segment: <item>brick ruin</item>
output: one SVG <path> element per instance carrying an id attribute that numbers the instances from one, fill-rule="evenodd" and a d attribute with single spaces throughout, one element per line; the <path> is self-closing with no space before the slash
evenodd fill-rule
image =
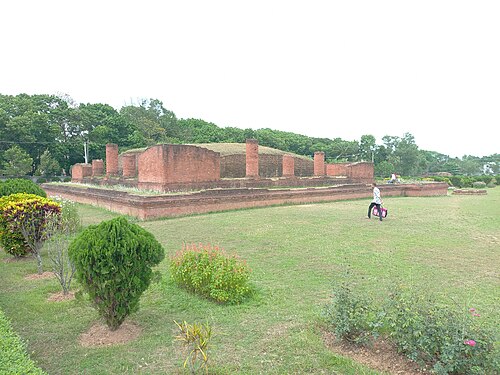
<path id="1" fill-rule="evenodd" d="M 259 154 L 258 140 L 250 139 L 246 141 L 246 151 L 244 155 L 240 154 L 222 156 L 218 153 L 203 147 L 191 145 L 163 144 L 150 147 L 144 150 L 126 152 L 120 155 L 116 144 L 106 144 L 106 160 L 93 160 L 91 164 L 75 164 L 71 170 L 72 181 L 102 185 L 106 184 L 111 185 L 117 184 L 150 190 L 165 191 L 177 191 L 213 188 L 241 188 L 283 186 L 326 186 L 358 183 L 362 184 L 371 183 L 375 177 L 373 163 L 366 162 L 352 163 L 326 164 L 324 152 L 315 152 L 313 160 L 307 159 L 290 154 L 277 155 Z"/>

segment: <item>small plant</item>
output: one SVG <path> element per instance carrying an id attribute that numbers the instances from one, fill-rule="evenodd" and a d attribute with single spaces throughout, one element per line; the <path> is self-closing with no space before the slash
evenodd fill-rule
<path id="1" fill-rule="evenodd" d="M 72 280 L 76 269 L 74 265 L 69 258 L 68 253 L 69 245 L 74 238 L 75 234 L 80 230 L 81 222 L 76 207 L 75 203 L 67 200 L 58 200 L 62 208 L 61 216 L 55 220 L 49 221 L 48 225 L 50 232 L 54 233 L 51 238 L 46 244 L 48 256 L 52 263 L 52 271 L 59 282 L 62 288 L 64 296 L 68 294 L 70 289 Z"/>
<path id="2" fill-rule="evenodd" d="M 377 327 L 378 327 L 376 310 L 373 305 L 373 302 L 368 298 L 355 291 L 351 282 L 347 280 L 335 285 L 333 291 L 332 302 L 326 306 L 324 312 L 328 323 L 333 326 L 335 335 L 338 340 L 344 340 L 358 344 L 366 344 L 374 337 L 378 336 Z"/>
<path id="3" fill-rule="evenodd" d="M 208 323 L 204 324 L 194 323 L 189 325 L 185 320 L 181 323 L 174 321 L 179 329 L 179 333 L 176 337 L 176 340 L 181 341 L 187 353 L 186 359 L 183 364 L 184 368 L 188 367 L 191 374 L 196 374 L 202 367 L 208 375 L 209 346 L 212 336 L 212 328 Z"/>
<path id="4" fill-rule="evenodd" d="M 95 306 L 111 330 L 116 330 L 128 315 L 137 310 L 140 297 L 150 284 L 153 274 L 152 267 L 158 264 L 164 257 L 164 249 L 154 236 L 138 225 L 129 222 L 122 216 L 87 228 L 72 241 L 68 250 L 70 259 L 77 269 L 76 277 L 81 283 L 83 288 L 89 295 Z"/>
<path id="5" fill-rule="evenodd" d="M 5 198 L 0 198 L 1 216 L 0 222 L 1 238 L 4 244 L 4 237 L 19 238 L 19 232 L 23 236 L 25 245 L 26 244 L 37 261 L 38 275 L 43 273 L 41 250 L 45 241 L 50 237 L 51 233 L 47 225 L 51 217 L 60 217 L 61 206 L 57 203 L 50 199 L 31 194 L 13 194 Z M 8 253 L 14 250 L 5 248 Z"/>
<path id="6" fill-rule="evenodd" d="M 250 290 L 248 283 L 250 274 L 250 270 L 244 261 L 242 261 L 235 255 L 229 256 L 216 246 L 209 245 L 205 246 L 201 245 L 184 245 L 182 250 L 176 254 L 171 258 L 170 269 L 173 280 L 180 286 L 190 291 L 218 302 L 239 303 L 249 294 Z"/>

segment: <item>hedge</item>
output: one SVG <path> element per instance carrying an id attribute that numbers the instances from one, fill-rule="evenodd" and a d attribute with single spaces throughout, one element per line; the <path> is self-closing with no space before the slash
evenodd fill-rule
<path id="1" fill-rule="evenodd" d="M 47 375 L 44 371 L 37 367 L 35 363 L 30 359 L 27 353 L 25 344 L 13 330 L 9 321 L 1 309 L 0 311 L 0 374 L 25 374 L 29 375 L 33 374 L 40 375 Z"/>

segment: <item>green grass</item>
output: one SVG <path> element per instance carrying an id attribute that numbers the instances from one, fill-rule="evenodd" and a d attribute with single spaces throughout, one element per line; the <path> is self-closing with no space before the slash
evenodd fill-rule
<path id="1" fill-rule="evenodd" d="M 322 340 L 320 312 L 330 298 L 332 282 L 349 265 L 361 286 L 382 299 L 387 288 L 397 282 L 409 283 L 433 291 L 444 300 L 478 309 L 485 324 L 497 327 L 500 320 L 499 304 L 500 236 L 500 188 L 488 189 L 487 196 L 454 196 L 422 198 L 384 198 L 384 204 L 389 210 L 389 217 L 383 222 L 365 219 L 369 199 L 316 204 L 270 207 L 151 221 L 140 223 L 164 245 L 168 255 L 173 255 L 186 242 L 218 244 L 230 253 L 235 252 L 247 261 L 253 271 L 251 279 L 258 294 L 242 305 L 222 306 L 196 297 L 176 288 L 169 280 L 167 258 L 158 268 L 163 274 L 162 282 L 152 285 L 142 298 L 139 311 L 128 318 L 143 328 L 140 338 L 127 344 L 93 349 L 80 347 L 77 338 L 99 318 L 86 301 L 46 302 L 48 295 L 59 290 L 56 280 L 27 281 L 22 277 L 36 271 L 35 261 L 5 263 L 6 253 L 0 254 L 0 307 L 10 319 L 14 330 L 26 341 L 33 360 L 50 374 L 98 374 L 164 374 L 181 373 L 183 358 L 174 337 L 176 328 L 173 321 L 208 322 L 214 327 L 213 374 L 373 374 L 377 373 L 327 350 Z M 82 205 L 80 211 L 85 226 L 117 216 L 111 212 Z"/>

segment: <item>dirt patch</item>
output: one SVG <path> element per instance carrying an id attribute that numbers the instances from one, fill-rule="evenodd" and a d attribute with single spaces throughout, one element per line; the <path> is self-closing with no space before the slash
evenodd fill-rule
<path id="1" fill-rule="evenodd" d="M 127 343 L 137 338 L 141 332 L 141 328 L 133 323 L 125 322 L 115 331 L 112 331 L 104 324 L 100 322 L 95 324 L 85 333 L 80 336 L 80 344 L 85 347 L 108 346 Z"/>
<path id="2" fill-rule="evenodd" d="M 47 271 L 40 274 L 31 274 L 24 277 L 25 280 L 33 280 L 48 279 L 54 277 L 55 277 L 53 273 L 48 271 Z"/>
<path id="3" fill-rule="evenodd" d="M 54 293 L 49 296 L 47 300 L 47 301 L 52 302 L 58 302 L 71 300 L 75 299 L 75 292 L 73 291 L 68 292 L 65 296 L 61 290 L 60 292 Z"/>
<path id="4" fill-rule="evenodd" d="M 385 372 L 392 375 L 415 375 L 430 374 L 430 372 L 419 368 L 419 366 L 402 355 L 398 354 L 396 348 L 384 339 L 379 339 L 370 347 L 360 347 L 346 343 L 337 341 L 332 333 L 324 332 L 323 339 L 327 347 L 334 352 L 343 356 L 348 357 L 359 363 L 363 364 L 375 370 Z"/>

